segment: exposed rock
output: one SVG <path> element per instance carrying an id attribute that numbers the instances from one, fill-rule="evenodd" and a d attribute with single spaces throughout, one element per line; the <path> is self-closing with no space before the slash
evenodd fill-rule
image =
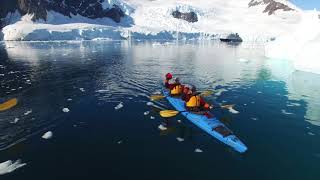
<path id="1" fill-rule="evenodd" d="M 193 12 L 183 13 L 182 13 L 177 10 L 175 11 L 173 11 L 172 14 L 173 17 L 178 19 L 182 19 L 192 23 L 197 22 L 198 20 L 197 14 Z"/>
<path id="2" fill-rule="evenodd" d="M 0 13 L 0 29 L 1 29 L 6 25 L 6 21 L 5 23 L 4 19 L 10 11 L 12 14 L 17 8 L 17 4 L 15 0 L 1 0 Z"/>
<path id="3" fill-rule="evenodd" d="M 248 5 L 249 5 L 249 7 L 260 5 L 266 5 L 266 7 L 264 11 L 262 12 L 267 13 L 270 15 L 274 14 L 274 12 L 278 10 L 289 11 L 293 11 L 295 10 L 286 5 L 280 2 L 277 2 L 273 0 L 251 0 Z"/>
<path id="4" fill-rule="evenodd" d="M 37 20 L 41 19 L 46 20 L 47 18 L 47 11 L 54 11 L 63 14 L 63 15 L 71 17 L 71 14 L 75 15 L 79 15 L 93 19 L 98 18 L 108 17 L 112 19 L 116 22 L 119 23 L 122 17 L 126 16 L 125 15 L 121 8 L 114 4 L 111 8 L 103 9 L 102 3 L 106 0 L 67 0 L 69 1 L 63 0 L 1 0 L 0 13 L 0 29 L 6 25 L 2 19 L 7 16 L 8 13 L 17 10 L 19 11 L 21 15 L 29 14 L 33 14 L 32 20 Z"/>

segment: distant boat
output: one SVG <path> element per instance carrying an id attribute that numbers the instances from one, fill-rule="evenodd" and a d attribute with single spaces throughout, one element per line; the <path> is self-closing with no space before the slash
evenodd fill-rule
<path id="1" fill-rule="evenodd" d="M 233 33 L 229 34 L 227 37 L 221 38 L 220 37 L 220 41 L 225 42 L 237 42 L 238 43 L 243 41 L 241 37 L 240 37 L 238 33 Z"/>

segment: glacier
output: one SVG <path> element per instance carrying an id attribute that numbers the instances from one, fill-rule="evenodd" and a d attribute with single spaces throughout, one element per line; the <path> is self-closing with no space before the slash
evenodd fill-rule
<path id="1" fill-rule="evenodd" d="M 300 9 L 288 2 L 279 0 L 297 11 L 283 11 L 279 10 L 274 14 L 270 16 L 263 12 L 265 5 L 261 5 L 252 7 L 248 7 L 249 0 L 229 0 L 227 1 L 215 0 L 208 1 L 204 0 L 192 0 L 188 1 L 178 0 L 155 1 L 143 0 L 105 0 L 102 4 L 103 8 L 108 8 L 117 5 L 122 9 L 126 16 L 122 18 L 120 23 L 116 23 L 108 18 L 103 18 L 91 19 L 77 15 L 65 16 L 53 11 L 47 11 L 47 21 L 42 20 L 32 21 L 33 14 L 27 14 L 21 17 L 15 13 L 8 15 L 9 25 L 5 26 L 2 31 L 2 39 L 8 41 L 40 41 L 63 40 L 84 40 L 103 39 L 107 40 L 136 39 L 168 39 L 172 40 L 207 39 L 211 40 L 226 36 L 232 33 L 238 33 L 244 41 L 268 41 L 289 31 L 301 20 Z M 183 12 L 194 12 L 198 18 L 198 22 L 192 23 L 172 17 L 172 12 L 177 10 Z"/>
<path id="2" fill-rule="evenodd" d="M 318 12 L 316 10 L 303 13 L 301 22 L 295 27 L 294 31 L 280 37 L 272 42 L 268 42 L 265 47 L 265 52 L 266 56 L 270 58 L 275 59 L 289 60 L 292 64 L 295 70 L 305 71 L 308 72 L 320 74 L 320 61 L 318 60 L 320 56 L 319 47 L 320 49 L 320 20 L 318 16 Z"/>

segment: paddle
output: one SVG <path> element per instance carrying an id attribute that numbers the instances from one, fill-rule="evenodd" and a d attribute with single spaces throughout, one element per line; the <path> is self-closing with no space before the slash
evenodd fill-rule
<path id="1" fill-rule="evenodd" d="M 159 100 L 164 98 L 167 96 L 161 95 L 151 95 L 150 99 L 153 101 Z M 214 92 L 210 90 L 207 90 L 202 92 L 199 94 L 202 96 L 209 96 L 213 94 Z"/>
<path id="2" fill-rule="evenodd" d="M 164 111 L 160 111 L 160 115 L 161 117 L 165 117 L 166 118 L 175 116 L 180 113 L 183 112 L 189 112 L 187 111 L 183 111 L 167 110 L 162 110 Z M 219 107 L 221 108 L 229 109 L 231 108 L 235 105 L 233 104 L 231 105 L 225 105 Z"/>
<path id="3" fill-rule="evenodd" d="M 1 104 L 0 105 L 0 111 L 4 111 L 13 107 L 17 104 L 17 98 L 13 98 Z"/>

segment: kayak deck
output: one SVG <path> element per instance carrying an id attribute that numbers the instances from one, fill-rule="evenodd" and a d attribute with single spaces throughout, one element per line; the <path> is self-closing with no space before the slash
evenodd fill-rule
<path id="1" fill-rule="evenodd" d="M 235 150 L 243 154 L 246 150 L 247 152 L 247 148 L 232 132 L 232 131 L 227 128 L 224 124 L 220 122 L 217 118 L 213 117 L 208 118 L 207 116 L 190 112 L 181 112 L 181 114 L 187 118 L 190 121 L 209 134 L 225 144 L 231 147 Z M 179 98 L 173 97 L 170 96 L 168 91 L 167 90 L 163 90 L 163 92 L 166 97 L 173 107 L 178 111 L 186 111 L 185 104 L 185 102 Z"/>

